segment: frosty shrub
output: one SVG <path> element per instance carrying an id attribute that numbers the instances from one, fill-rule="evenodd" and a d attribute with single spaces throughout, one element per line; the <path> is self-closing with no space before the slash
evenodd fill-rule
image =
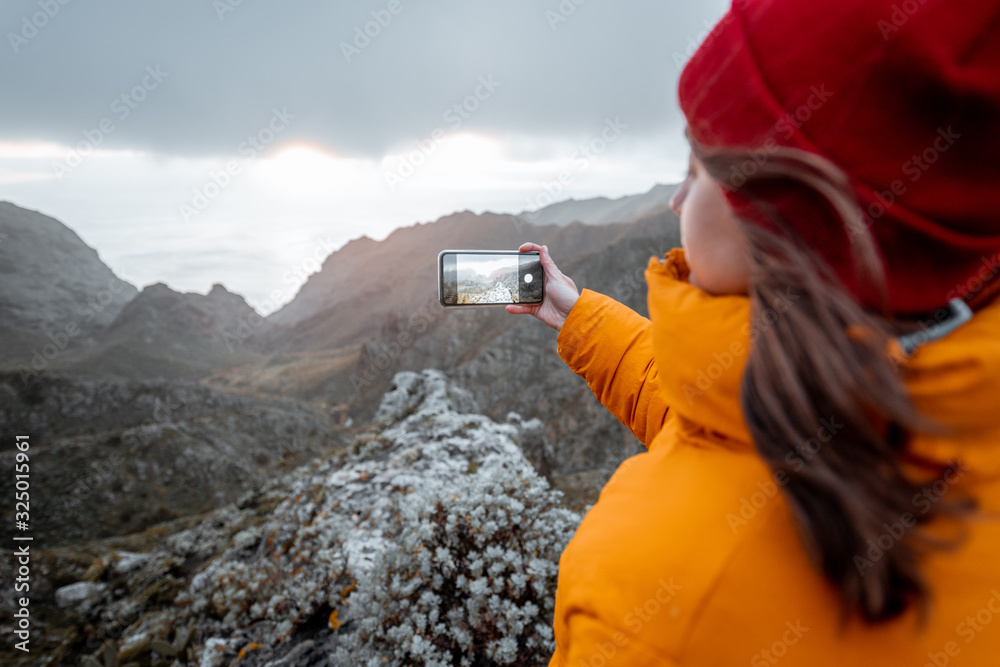
<path id="1" fill-rule="evenodd" d="M 341 603 L 341 591 L 352 583 L 342 551 L 342 543 L 335 524 L 313 518 L 303 522 L 294 514 L 299 507 L 293 498 L 281 505 L 270 520 L 260 527 L 242 532 L 232 539 L 237 543 L 242 540 L 250 545 L 249 549 L 232 548 L 193 579 L 189 590 L 181 592 L 175 601 L 179 606 L 189 607 L 189 613 L 201 614 L 206 622 L 218 621 L 213 628 L 230 632 L 243 628 L 254 628 L 248 634 L 257 642 L 272 646 L 288 639 L 296 627 L 325 605 L 331 610 Z M 290 535 L 279 534 L 280 526 L 295 526 Z"/>
<path id="2" fill-rule="evenodd" d="M 205 667 L 329 664 L 333 667 L 435 665 L 533 665 L 546 662 L 554 649 L 551 630 L 558 558 L 579 522 L 578 515 L 560 507 L 560 493 L 551 489 L 525 456 L 522 446 L 545 446 L 542 423 L 510 412 L 501 424 L 481 414 L 468 393 L 437 369 L 398 373 L 370 428 L 359 435 L 347 450 L 314 460 L 166 539 L 159 550 L 131 557 L 125 574 L 110 566 L 101 571 L 113 597 L 99 612 L 94 634 L 122 637 L 116 644 L 123 664 L 162 664 L 150 657 L 154 647 L 171 643 L 184 652 L 175 664 Z M 171 582 L 170 601 L 145 604 L 165 581 Z M 88 656 L 101 664 L 105 659 L 100 651 Z"/>
<path id="3" fill-rule="evenodd" d="M 576 514 L 558 507 L 559 492 L 551 491 L 544 480 L 533 474 L 523 475 L 489 456 L 481 469 L 400 506 L 396 521 L 398 533 L 392 547 L 382 554 L 350 600 L 351 617 L 357 621 L 357 630 L 333 658 L 333 664 L 361 664 L 360 658 L 370 665 L 533 665 L 546 663 L 554 650 L 552 623 L 558 559 L 580 519 Z"/>

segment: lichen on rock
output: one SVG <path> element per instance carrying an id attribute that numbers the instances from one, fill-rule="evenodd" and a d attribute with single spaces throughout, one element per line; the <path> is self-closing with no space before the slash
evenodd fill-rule
<path id="1" fill-rule="evenodd" d="M 166 538 L 160 550 L 144 555 L 122 554 L 91 572 L 110 598 L 88 622 L 99 635 L 120 637 L 117 651 L 172 646 L 174 664 L 227 665 L 236 660 L 257 665 L 326 663 L 336 665 L 503 665 L 543 663 L 553 650 L 551 628 L 558 559 L 580 518 L 560 505 L 560 497 L 535 470 L 518 443 L 540 439 L 540 421 L 526 422 L 513 412 L 503 424 L 481 415 L 471 395 L 438 370 L 397 373 L 370 429 L 359 435 L 347 453 L 317 459 Z"/>

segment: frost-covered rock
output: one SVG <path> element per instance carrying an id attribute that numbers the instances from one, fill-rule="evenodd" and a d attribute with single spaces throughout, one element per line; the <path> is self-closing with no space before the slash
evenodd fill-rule
<path id="1" fill-rule="evenodd" d="M 198 663 L 199 667 L 219 667 L 226 664 L 224 651 L 230 646 L 227 640 L 219 638 L 209 638 L 206 641 Z"/>
<path id="2" fill-rule="evenodd" d="M 98 629 L 129 646 L 138 639 L 161 646 L 171 641 L 179 664 L 230 664 L 241 655 L 259 665 L 309 664 L 314 661 L 356 666 L 362 658 L 378 665 L 517 664 L 544 662 L 552 649 L 551 624 L 558 558 L 580 518 L 559 506 L 559 499 L 521 451 L 521 442 L 544 440 L 538 420 L 526 422 L 513 412 L 503 424 L 481 415 L 472 397 L 440 371 L 398 373 L 369 431 L 357 437 L 346 453 L 313 461 L 166 539 L 163 548 L 142 560 L 128 554 L 125 567 L 99 569 L 100 577 L 114 585 L 115 599 L 100 610 Z"/>
<path id="3" fill-rule="evenodd" d="M 59 588 L 55 594 L 56 603 L 61 608 L 74 611 L 79 614 L 84 615 L 88 613 L 94 605 L 100 601 L 108 587 L 105 583 L 78 582 Z"/>
<path id="4" fill-rule="evenodd" d="M 395 424 L 404 421 L 419 409 L 423 417 L 453 413 L 459 414 L 478 413 L 479 409 L 470 393 L 456 384 L 448 382 L 447 376 L 439 370 L 429 369 L 422 373 L 406 372 L 397 373 L 393 380 L 393 389 L 385 394 L 376 412 L 375 421 L 376 426 Z"/>
<path id="5" fill-rule="evenodd" d="M 117 572 L 124 573 L 130 572 L 140 567 L 149 560 L 150 556 L 146 554 L 121 551 L 117 553 L 118 558 L 114 562 L 113 566 Z"/>
<path id="6" fill-rule="evenodd" d="M 359 620 L 360 629 L 334 657 L 334 663 L 346 665 L 364 655 L 370 666 L 383 665 L 386 657 L 401 665 L 544 664 L 554 649 L 551 626 L 558 559 L 578 521 L 577 515 L 558 507 L 558 498 L 537 478 L 488 458 L 480 473 L 443 484 L 400 507 L 398 537 L 380 557 L 351 600 L 351 616 Z"/>

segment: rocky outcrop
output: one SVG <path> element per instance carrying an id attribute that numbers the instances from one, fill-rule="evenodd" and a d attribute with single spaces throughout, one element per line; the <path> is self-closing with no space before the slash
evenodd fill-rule
<path id="1" fill-rule="evenodd" d="M 517 299 L 513 295 L 511 289 L 501 281 L 497 281 L 491 285 L 477 285 L 477 291 L 473 293 L 462 293 L 460 290 L 459 299 L 459 304 L 487 304 L 510 303 L 516 303 Z"/>
<path id="2" fill-rule="evenodd" d="M 573 511 L 585 510 L 619 462 L 641 447 L 556 355 L 556 333 L 530 317 L 510 315 L 499 308 L 444 309 L 436 302 L 434 255 L 443 247 L 513 248 L 527 239 L 546 244 L 578 286 L 607 294 L 645 314 L 645 262 L 678 244 L 676 217 L 666 211 L 626 224 L 533 226 L 516 217 L 465 213 L 395 231 L 386 241 L 359 240 L 331 256 L 283 316 L 263 321 L 237 296 L 217 285 L 209 295 L 180 294 L 160 284 L 148 287 L 96 333 L 32 367 L 0 375 L 0 430 L 31 433 L 33 498 L 48 509 L 33 516 L 40 576 L 31 586 L 51 664 L 82 663 L 179 663 L 305 664 L 345 650 L 358 659 L 417 664 L 425 658 L 453 665 L 476 646 L 482 663 L 530 663 L 549 648 L 547 593 L 560 546 L 572 531 Z M 455 600 L 480 599 L 475 625 L 458 615 Z M 353 441 L 339 439 L 346 426 L 377 424 Z M 519 545 L 531 543 L 545 558 L 529 559 Z M 0 495 L 10 495 L 10 481 L 0 477 Z M 401 611 L 408 603 L 421 611 L 411 618 Z M 485 559 L 503 567 L 491 578 Z"/>
<path id="3" fill-rule="evenodd" d="M 529 316 L 510 315 L 501 308 L 446 309 L 436 305 L 426 312 L 401 310 L 385 318 L 377 336 L 363 345 L 358 364 L 342 382 L 359 393 L 350 406 L 351 415 L 358 424 L 368 420 L 395 371 L 418 370 L 431 361 L 466 387 L 489 416 L 500 421 L 510 411 L 543 421 L 546 440 L 552 445 L 551 468 L 553 483 L 565 493 L 570 506 L 578 510 L 593 502 L 601 488 L 622 460 L 642 450 L 637 438 L 601 405 L 582 379 L 570 370 L 557 353 L 557 332 Z M 625 225 L 602 227 L 574 224 L 558 228 L 543 228 L 555 233 L 552 239 L 537 239 L 567 258 L 556 257 L 562 271 L 574 280 L 578 288 L 604 293 L 643 314 L 647 314 L 644 271 L 650 257 L 660 255 L 680 244 L 674 214 L 660 214 Z M 609 227 L 617 227 L 617 234 L 608 240 Z"/>
<path id="4" fill-rule="evenodd" d="M 79 664 L 228 665 L 239 659 L 257 665 L 342 665 L 539 664 L 552 653 L 551 625 L 558 558 L 580 517 L 560 507 L 559 496 L 533 468 L 521 450 L 522 440 L 537 438 L 538 425 L 511 413 L 500 423 L 481 415 L 471 395 L 437 370 L 397 373 L 370 429 L 355 438 L 347 452 L 332 452 L 191 523 L 163 527 L 154 540 L 113 541 L 84 571 L 70 552 L 45 553 L 48 576 L 64 583 L 49 587 L 63 604 L 63 626 L 48 620 L 46 651 L 58 661 Z M 124 553 L 144 543 L 147 553 Z"/>
<path id="5" fill-rule="evenodd" d="M 131 533 L 169 519 L 208 511 L 235 500 L 243 493 L 321 453 L 343 445 L 339 427 L 325 414 L 310 407 L 286 401 L 226 394 L 200 384 L 158 381 L 86 380 L 43 375 L 24 384 L 17 374 L 0 375 L 0 431 L 32 434 L 32 496 L 46 511 L 33 513 L 32 531 L 49 546 Z M 13 495 L 13 477 L 0 477 L 0 494 Z M 14 449 L 0 453 L 0 465 L 13 467 Z"/>
<path id="6" fill-rule="evenodd" d="M 93 346 L 76 354 L 67 355 L 54 367 L 65 373 L 102 377 L 188 379 L 203 377 L 217 370 L 256 360 L 259 356 L 245 344 L 264 320 L 242 298 L 216 283 L 207 295 L 176 292 L 160 282 L 147 287 L 126 306 Z"/>
<path id="7" fill-rule="evenodd" d="M 51 217 L 5 202 L 0 202 L 0 280 L 4 286 L 0 293 L 0 348 L 3 352 L 0 364 L 28 363 L 36 354 L 42 360 L 75 346 L 106 328 L 138 292 L 133 285 L 113 273 L 101 260 L 96 252 L 68 227 Z"/>
<path id="8" fill-rule="evenodd" d="M 192 379 L 259 358 L 246 343 L 264 320 L 239 296 L 217 283 L 207 295 L 177 293 L 161 283 L 146 287 L 140 294 L 132 284 L 115 276 L 92 249 L 64 224 L 50 217 L 0 201 L 0 267 L 4 288 L 0 294 L 0 368 L 16 369 L 24 378 L 50 371 L 100 377 Z"/>

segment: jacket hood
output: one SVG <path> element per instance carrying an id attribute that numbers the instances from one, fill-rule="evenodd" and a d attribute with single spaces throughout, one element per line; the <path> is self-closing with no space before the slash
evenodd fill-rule
<path id="1" fill-rule="evenodd" d="M 753 340 L 775 322 L 780 313 L 795 306 L 796 295 L 792 292 L 771 311 L 751 315 L 750 300 L 747 296 L 713 296 L 689 283 L 690 272 L 683 249 L 677 247 L 660 258 L 651 256 L 645 274 L 649 289 L 647 303 L 653 327 L 653 345 L 661 392 L 682 429 L 701 431 L 729 448 L 752 449 L 752 441 L 740 405 L 740 385 Z M 902 361 L 908 390 L 917 410 L 953 431 L 945 435 L 919 434 L 911 439 L 910 450 L 941 462 L 959 460 L 976 477 L 1000 478 L 1000 298 L 976 313 L 973 318 L 943 338 L 927 342 Z"/>

